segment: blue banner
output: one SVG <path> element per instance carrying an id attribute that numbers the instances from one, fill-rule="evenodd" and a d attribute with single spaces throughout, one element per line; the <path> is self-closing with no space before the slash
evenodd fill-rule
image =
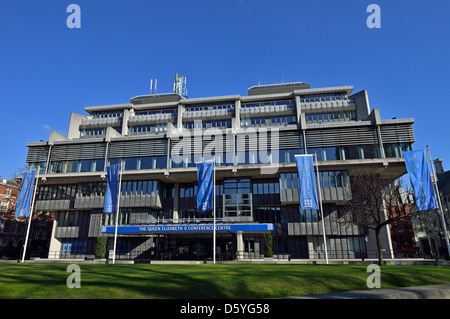
<path id="1" fill-rule="evenodd" d="M 120 163 L 115 165 L 109 166 L 107 168 L 107 185 L 105 198 L 104 205 L 104 213 L 116 213 L 117 207 L 118 192 L 119 184 L 119 179 Z"/>
<path id="2" fill-rule="evenodd" d="M 17 217 L 28 217 L 30 212 L 30 208 L 32 197 L 36 171 L 32 170 L 33 171 L 27 171 L 22 174 L 22 184 L 20 192 L 18 198 L 16 206 L 15 213 Z"/>
<path id="3" fill-rule="evenodd" d="M 198 182 L 197 205 L 197 210 L 200 212 L 204 212 L 213 209 L 213 183 L 214 161 L 207 161 L 209 162 L 196 163 L 197 171 Z"/>
<path id="4" fill-rule="evenodd" d="M 407 170 L 413 189 L 418 212 L 431 209 L 437 209 L 437 202 L 426 160 L 425 151 L 423 150 L 417 150 L 415 151 L 404 151 L 403 154 Z"/>
<path id="5" fill-rule="evenodd" d="M 318 205 L 316 185 L 314 176 L 313 155 L 296 155 L 295 157 L 298 171 L 300 191 L 300 205 L 302 209 L 319 209 Z"/>

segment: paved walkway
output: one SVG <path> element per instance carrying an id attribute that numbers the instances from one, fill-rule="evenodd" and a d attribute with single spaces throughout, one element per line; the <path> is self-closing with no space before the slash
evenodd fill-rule
<path id="1" fill-rule="evenodd" d="M 302 296 L 287 297 L 283 299 L 450 299 L 450 284 L 441 284 L 439 285 L 433 285 L 387 289 L 376 289 L 376 288 L 368 290 L 336 293 L 318 295 Z"/>

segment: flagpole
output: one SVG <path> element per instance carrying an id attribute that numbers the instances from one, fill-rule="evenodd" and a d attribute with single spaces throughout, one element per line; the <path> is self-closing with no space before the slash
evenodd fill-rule
<path id="1" fill-rule="evenodd" d="M 215 155 L 213 158 L 213 264 L 217 263 L 216 262 L 216 205 L 215 186 Z"/>
<path id="2" fill-rule="evenodd" d="M 115 260 L 117 243 L 118 220 L 119 215 L 121 188 L 122 170 L 123 162 L 122 160 L 120 164 L 119 175 L 119 182 L 118 189 L 116 213 L 115 230 L 114 242 L 113 251 L 113 264 L 115 264 Z"/>
<path id="3" fill-rule="evenodd" d="M 433 164 L 431 160 L 431 155 L 430 150 L 428 145 L 427 144 L 428 157 L 432 171 L 433 177 L 432 181 L 434 186 L 433 189 L 435 193 L 437 202 L 438 203 L 438 207 L 440 211 L 440 215 L 443 229 L 444 229 L 445 239 L 449 256 L 450 256 L 450 246 L 448 234 L 444 216 L 443 210 L 438 187 L 437 182 L 437 176 L 435 173 Z"/>
<path id="4" fill-rule="evenodd" d="M 24 263 L 25 256 L 26 252 L 29 235 L 31 223 L 32 215 L 34 207 L 34 204 L 37 187 L 39 175 L 39 165 L 38 168 L 36 170 L 37 174 L 36 175 L 36 181 L 34 189 L 34 191 L 31 204 L 31 208 L 29 214 L 28 224 L 27 229 L 25 241 L 23 249 L 22 261 L 20 262 Z"/>
<path id="5" fill-rule="evenodd" d="M 321 219 L 323 231 L 323 237 L 325 252 L 326 264 L 328 264 L 328 258 L 327 245 L 325 232 L 324 217 L 322 204 L 321 187 L 320 185 L 319 170 L 317 158 L 317 152 L 315 152 L 314 156 L 317 168 L 317 176 L 318 188 L 319 204 L 321 215 Z"/>

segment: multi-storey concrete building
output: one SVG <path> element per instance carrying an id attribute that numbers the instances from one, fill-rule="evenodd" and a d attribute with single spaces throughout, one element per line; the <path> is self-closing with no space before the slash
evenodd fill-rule
<path id="1" fill-rule="evenodd" d="M 366 229 L 342 223 L 340 214 L 353 173 L 368 168 L 390 177 L 398 177 L 406 173 L 402 152 L 410 149 L 414 139 L 412 127 L 413 119 L 381 120 L 378 108 L 371 109 L 366 90 L 352 94 L 353 86 L 311 88 L 306 82 L 254 86 L 248 89 L 248 96 L 233 95 L 198 98 L 187 98 L 175 93 L 142 95 L 131 98 L 128 104 L 85 107 L 86 115 L 72 113 L 67 136 L 52 131 L 48 141 L 28 143 L 27 161 L 30 167 L 40 166 L 39 187 L 35 209 L 56 212 L 49 257 L 62 258 L 78 256 L 92 258 L 97 237 L 108 236 L 108 250 L 112 249 L 115 217 L 102 212 L 106 185 L 106 166 L 123 162 L 118 234 L 117 258 L 174 259 L 199 259 L 212 258 L 212 213 L 197 213 L 196 204 L 197 180 L 195 162 L 214 157 L 216 162 L 216 185 L 217 259 L 263 258 L 263 233 L 269 231 L 273 234 L 274 258 L 295 259 L 316 259 L 325 258 L 320 214 L 315 210 L 303 210 L 299 208 L 298 178 L 294 154 L 317 154 L 329 258 L 359 258 L 376 257 L 374 236 Z M 393 256 L 387 228 L 383 238 L 386 257 Z"/>

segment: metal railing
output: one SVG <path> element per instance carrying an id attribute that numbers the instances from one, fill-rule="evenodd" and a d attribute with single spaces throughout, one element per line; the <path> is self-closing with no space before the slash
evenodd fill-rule
<path id="1" fill-rule="evenodd" d="M 155 248 L 141 248 L 137 247 L 128 252 L 116 251 L 116 259 L 121 260 L 212 260 L 212 252 L 207 252 L 199 255 L 192 251 L 185 252 L 167 251 L 158 252 Z M 377 250 L 358 251 L 342 250 L 328 250 L 328 258 L 331 260 L 353 260 L 378 259 L 378 254 Z M 79 252 L 75 253 L 55 251 L 46 252 L 40 251 L 30 253 L 30 258 L 71 259 L 93 260 L 96 256 L 92 253 L 83 253 Z M 304 250 L 304 251 L 294 253 L 290 252 L 273 252 L 273 259 L 278 260 L 304 259 L 315 260 L 325 260 L 325 251 Z M 387 251 L 383 251 L 383 256 L 385 260 L 394 259 L 422 258 L 427 259 L 448 259 L 448 255 L 427 255 L 419 250 L 406 253 L 400 250 L 393 250 L 393 256 Z M 255 260 L 265 259 L 263 251 L 250 252 L 246 251 L 227 251 L 229 252 L 216 253 L 216 260 L 236 260 L 238 255 L 245 259 Z M 105 255 L 103 259 L 113 258 Z"/>
<path id="2" fill-rule="evenodd" d="M 199 218 L 194 217 L 190 218 L 179 218 L 175 219 L 171 218 L 162 218 L 142 219 L 138 219 L 137 222 L 143 224 L 157 224 L 161 223 L 166 224 L 176 224 L 176 223 L 180 224 L 187 223 L 185 224 L 196 223 L 212 223 L 214 220 L 214 218 Z M 236 223 L 241 222 L 248 221 L 248 219 L 240 217 L 223 217 L 221 218 L 217 218 L 215 219 L 217 223 Z"/>

